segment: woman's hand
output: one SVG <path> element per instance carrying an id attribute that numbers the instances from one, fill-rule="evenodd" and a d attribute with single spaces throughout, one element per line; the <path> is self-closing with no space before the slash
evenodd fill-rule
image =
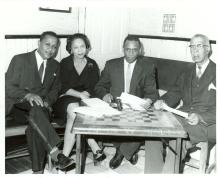
<path id="1" fill-rule="evenodd" d="M 103 101 L 108 102 L 106 103 L 111 103 L 112 99 L 113 101 L 113 96 L 109 93 L 107 94 L 103 97 Z"/>

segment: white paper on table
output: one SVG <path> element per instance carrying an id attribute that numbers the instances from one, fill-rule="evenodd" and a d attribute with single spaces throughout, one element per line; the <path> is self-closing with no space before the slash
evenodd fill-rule
<path id="1" fill-rule="evenodd" d="M 163 106 L 162 106 L 164 110 L 166 110 L 175 114 L 181 116 L 185 118 L 188 118 L 189 114 L 186 112 L 181 111 L 176 109 L 174 109 L 168 106 L 167 104 L 163 103 Z"/>
<path id="2" fill-rule="evenodd" d="M 132 109 L 142 111 L 146 109 L 142 106 L 147 103 L 146 102 L 144 99 L 143 99 L 139 97 L 123 92 L 119 98 L 120 98 L 122 103 L 124 104 L 128 104 Z"/>
<path id="3" fill-rule="evenodd" d="M 122 113 L 121 112 L 115 109 L 110 107 L 111 106 L 107 107 L 92 107 L 86 106 L 82 106 L 80 107 L 74 108 L 73 111 L 74 112 L 87 115 L 90 116 L 97 117 L 101 117 L 105 115 L 106 116 L 118 115 Z"/>
<path id="4" fill-rule="evenodd" d="M 87 99 L 83 99 L 82 102 L 83 102 L 87 105 L 85 106 L 96 107 L 110 107 L 109 104 L 102 100 L 98 98 L 89 98 Z"/>

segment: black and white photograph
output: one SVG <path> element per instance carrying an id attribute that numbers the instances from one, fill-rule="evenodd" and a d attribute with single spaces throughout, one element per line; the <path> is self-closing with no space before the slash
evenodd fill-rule
<path id="1" fill-rule="evenodd" d="M 219 125 L 215 123 L 220 111 L 216 110 L 218 103 L 216 74 L 218 66 L 219 48 L 219 5 L 217 0 L 73 0 L 0 0 L 0 59 L 1 84 L 0 107 L 1 117 L 0 121 L 1 129 L 1 173 L 5 176 L 12 174 L 84 174 L 88 176 L 100 175 L 110 177 L 115 175 L 134 174 L 141 177 L 145 174 L 158 175 L 169 175 L 180 174 L 189 176 L 210 174 L 217 177 L 218 170 L 219 154 L 217 150 L 217 144 Z"/>

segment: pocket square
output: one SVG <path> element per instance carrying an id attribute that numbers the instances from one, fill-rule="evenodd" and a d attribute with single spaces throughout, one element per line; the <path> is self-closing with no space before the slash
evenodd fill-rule
<path id="1" fill-rule="evenodd" d="M 54 73 L 53 76 L 56 76 L 56 73 Z"/>
<path id="2" fill-rule="evenodd" d="M 216 88 L 214 84 L 212 83 L 210 83 L 208 87 L 208 91 L 212 90 L 210 89 L 216 90 Z"/>

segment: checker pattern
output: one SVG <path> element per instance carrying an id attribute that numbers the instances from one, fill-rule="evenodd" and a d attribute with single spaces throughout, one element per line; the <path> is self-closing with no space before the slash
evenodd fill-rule
<path id="1" fill-rule="evenodd" d="M 167 120 L 159 121 L 155 113 L 156 112 L 151 109 L 150 109 L 146 111 L 139 111 L 128 109 L 124 109 L 119 115 L 109 116 L 108 115 L 101 117 L 97 118 L 93 117 L 86 117 L 83 122 L 84 122 L 84 124 L 104 125 L 115 126 L 115 125 L 122 126 L 137 126 L 139 127 L 144 126 L 142 127 L 150 126 L 155 127 L 153 126 L 164 125 L 170 126 L 172 127 L 171 123 Z"/>

